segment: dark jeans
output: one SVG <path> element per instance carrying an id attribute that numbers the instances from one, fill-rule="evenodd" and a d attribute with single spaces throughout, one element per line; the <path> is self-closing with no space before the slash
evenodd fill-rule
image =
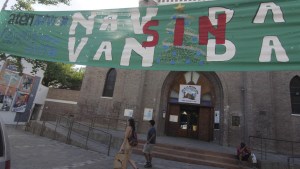
<path id="1" fill-rule="evenodd" d="M 250 156 L 250 154 L 247 154 L 242 156 L 242 161 L 248 161 L 248 160 Z M 237 154 L 237 159 L 239 159 L 239 156 Z"/>

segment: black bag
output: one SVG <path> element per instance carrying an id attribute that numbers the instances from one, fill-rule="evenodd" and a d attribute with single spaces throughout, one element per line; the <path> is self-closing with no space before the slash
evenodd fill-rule
<path id="1" fill-rule="evenodd" d="M 138 145 L 138 141 L 136 132 L 132 132 L 131 136 L 128 138 L 129 145 L 133 147 L 137 146 Z"/>

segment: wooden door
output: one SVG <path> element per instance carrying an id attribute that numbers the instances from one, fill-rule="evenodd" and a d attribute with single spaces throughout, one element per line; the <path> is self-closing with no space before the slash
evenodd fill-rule
<path id="1" fill-rule="evenodd" d="M 214 119 L 213 108 L 207 107 L 200 107 L 199 114 L 199 135 L 198 135 L 200 140 L 206 141 L 210 141 L 213 140 L 213 121 Z"/>
<path id="2" fill-rule="evenodd" d="M 171 136 L 177 136 L 178 130 L 180 126 L 179 125 L 178 120 L 177 122 L 173 121 L 170 121 L 172 119 L 175 120 L 177 116 L 177 121 L 179 117 L 180 107 L 180 105 L 176 104 L 169 104 L 168 111 L 166 118 L 166 135 Z M 171 117 L 171 119 L 169 118 Z"/>

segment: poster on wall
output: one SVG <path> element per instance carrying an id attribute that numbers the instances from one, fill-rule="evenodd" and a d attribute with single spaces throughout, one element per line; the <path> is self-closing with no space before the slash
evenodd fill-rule
<path id="1" fill-rule="evenodd" d="M 6 89 L 6 86 L 2 85 L 0 85 L 0 109 L 2 107 L 3 103 L 3 101 Z"/>
<path id="2" fill-rule="evenodd" d="M 19 77 L 18 73 L 16 73 L 8 71 L 3 71 L 5 72 L 1 73 L 0 80 L 0 84 L 6 85 L 8 86 L 15 87 L 15 89 L 18 85 L 20 80 L 20 75 Z"/>
<path id="3" fill-rule="evenodd" d="M 201 86 L 197 85 L 180 85 L 180 88 L 178 102 L 187 103 L 189 103 L 200 104 L 201 90 Z"/>
<path id="4" fill-rule="evenodd" d="M 153 113 L 153 109 L 149 108 L 145 108 L 144 111 L 144 115 L 143 120 L 146 121 L 152 120 Z"/>
<path id="5" fill-rule="evenodd" d="M 8 59 L 6 62 L 6 70 L 15 71 L 13 72 L 18 72 L 18 68 L 15 62 L 11 60 Z"/>
<path id="6" fill-rule="evenodd" d="M 17 92 L 16 96 L 12 109 L 13 112 L 25 112 L 27 104 L 29 98 L 29 94 L 28 93 L 18 92 Z"/>
<path id="7" fill-rule="evenodd" d="M 131 117 L 133 116 L 133 110 L 131 109 L 125 109 L 124 112 L 124 116 Z"/>
<path id="8" fill-rule="evenodd" d="M 16 91 L 16 88 L 12 87 L 7 87 L 6 90 L 6 92 L 3 98 L 3 104 L 1 108 L 2 111 L 10 111 L 12 105 L 13 99 L 15 95 Z"/>
<path id="9" fill-rule="evenodd" d="M 21 82 L 19 86 L 19 90 L 23 92 L 30 93 L 31 89 L 33 84 L 34 78 L 33 76 L 27 75 L 24 74 L 22 77 Z"/>
<path id="10" fill-rule="evenodd" d="M 1 62 L 0 60 L 0 71 L 1 71 L 5 62 L 3 59 Z"/>
<path id="11" fill-rule="evenodd" d="M 170 115 L 169 120 L 171 122 L 178 122 L 178 116 L 176 115 Z"/>
<path id="12" fill-rule="evenodd" d="M 214 119 L 214 123 L 220 123 L 220 111 L 215 111 L 214 114 L 215 114 Z"/>

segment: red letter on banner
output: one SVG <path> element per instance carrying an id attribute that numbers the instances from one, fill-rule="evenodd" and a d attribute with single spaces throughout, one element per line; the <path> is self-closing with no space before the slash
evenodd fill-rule
<path id="1" fill-rule="evenodd" d="M 157 45 L 158 44 L 159 36 L 158 32 L 154 30 L 150 30 L 149 27 L 152 26 L 158 26 L 159 23 L 158 20 L 153 20 L 148 22 L 144 25 L 143 29 L 143 33 L 145 34 L 148 34 L 153 36 L 153 40 L 151 41 L 146 41 L 142 43 L 142 47 L 152 47 Z"/>
<path id="2" fill-rule="evenodd" d="M 174 32 L 174 40 L 173 45 L 176 46 L 182 46 L 184 33 L 184 18 L 180 18 L 176 19 L 176 22 Z"/>
<path id="3" fill-rule="evenodd" d="M 216 44 L 224 44 L 225 42 L 226 21 L 226 14 L 222 14 L 218 15 L 218 27 L 216 28 L 212 25 L 208 17 L 206 16 L 200 17 L 199 20 L 199 44 L 202 45 L 207 45 L 208 41 L 208 34 L 209 32 L 215 36 L 216 38 Z"/>

